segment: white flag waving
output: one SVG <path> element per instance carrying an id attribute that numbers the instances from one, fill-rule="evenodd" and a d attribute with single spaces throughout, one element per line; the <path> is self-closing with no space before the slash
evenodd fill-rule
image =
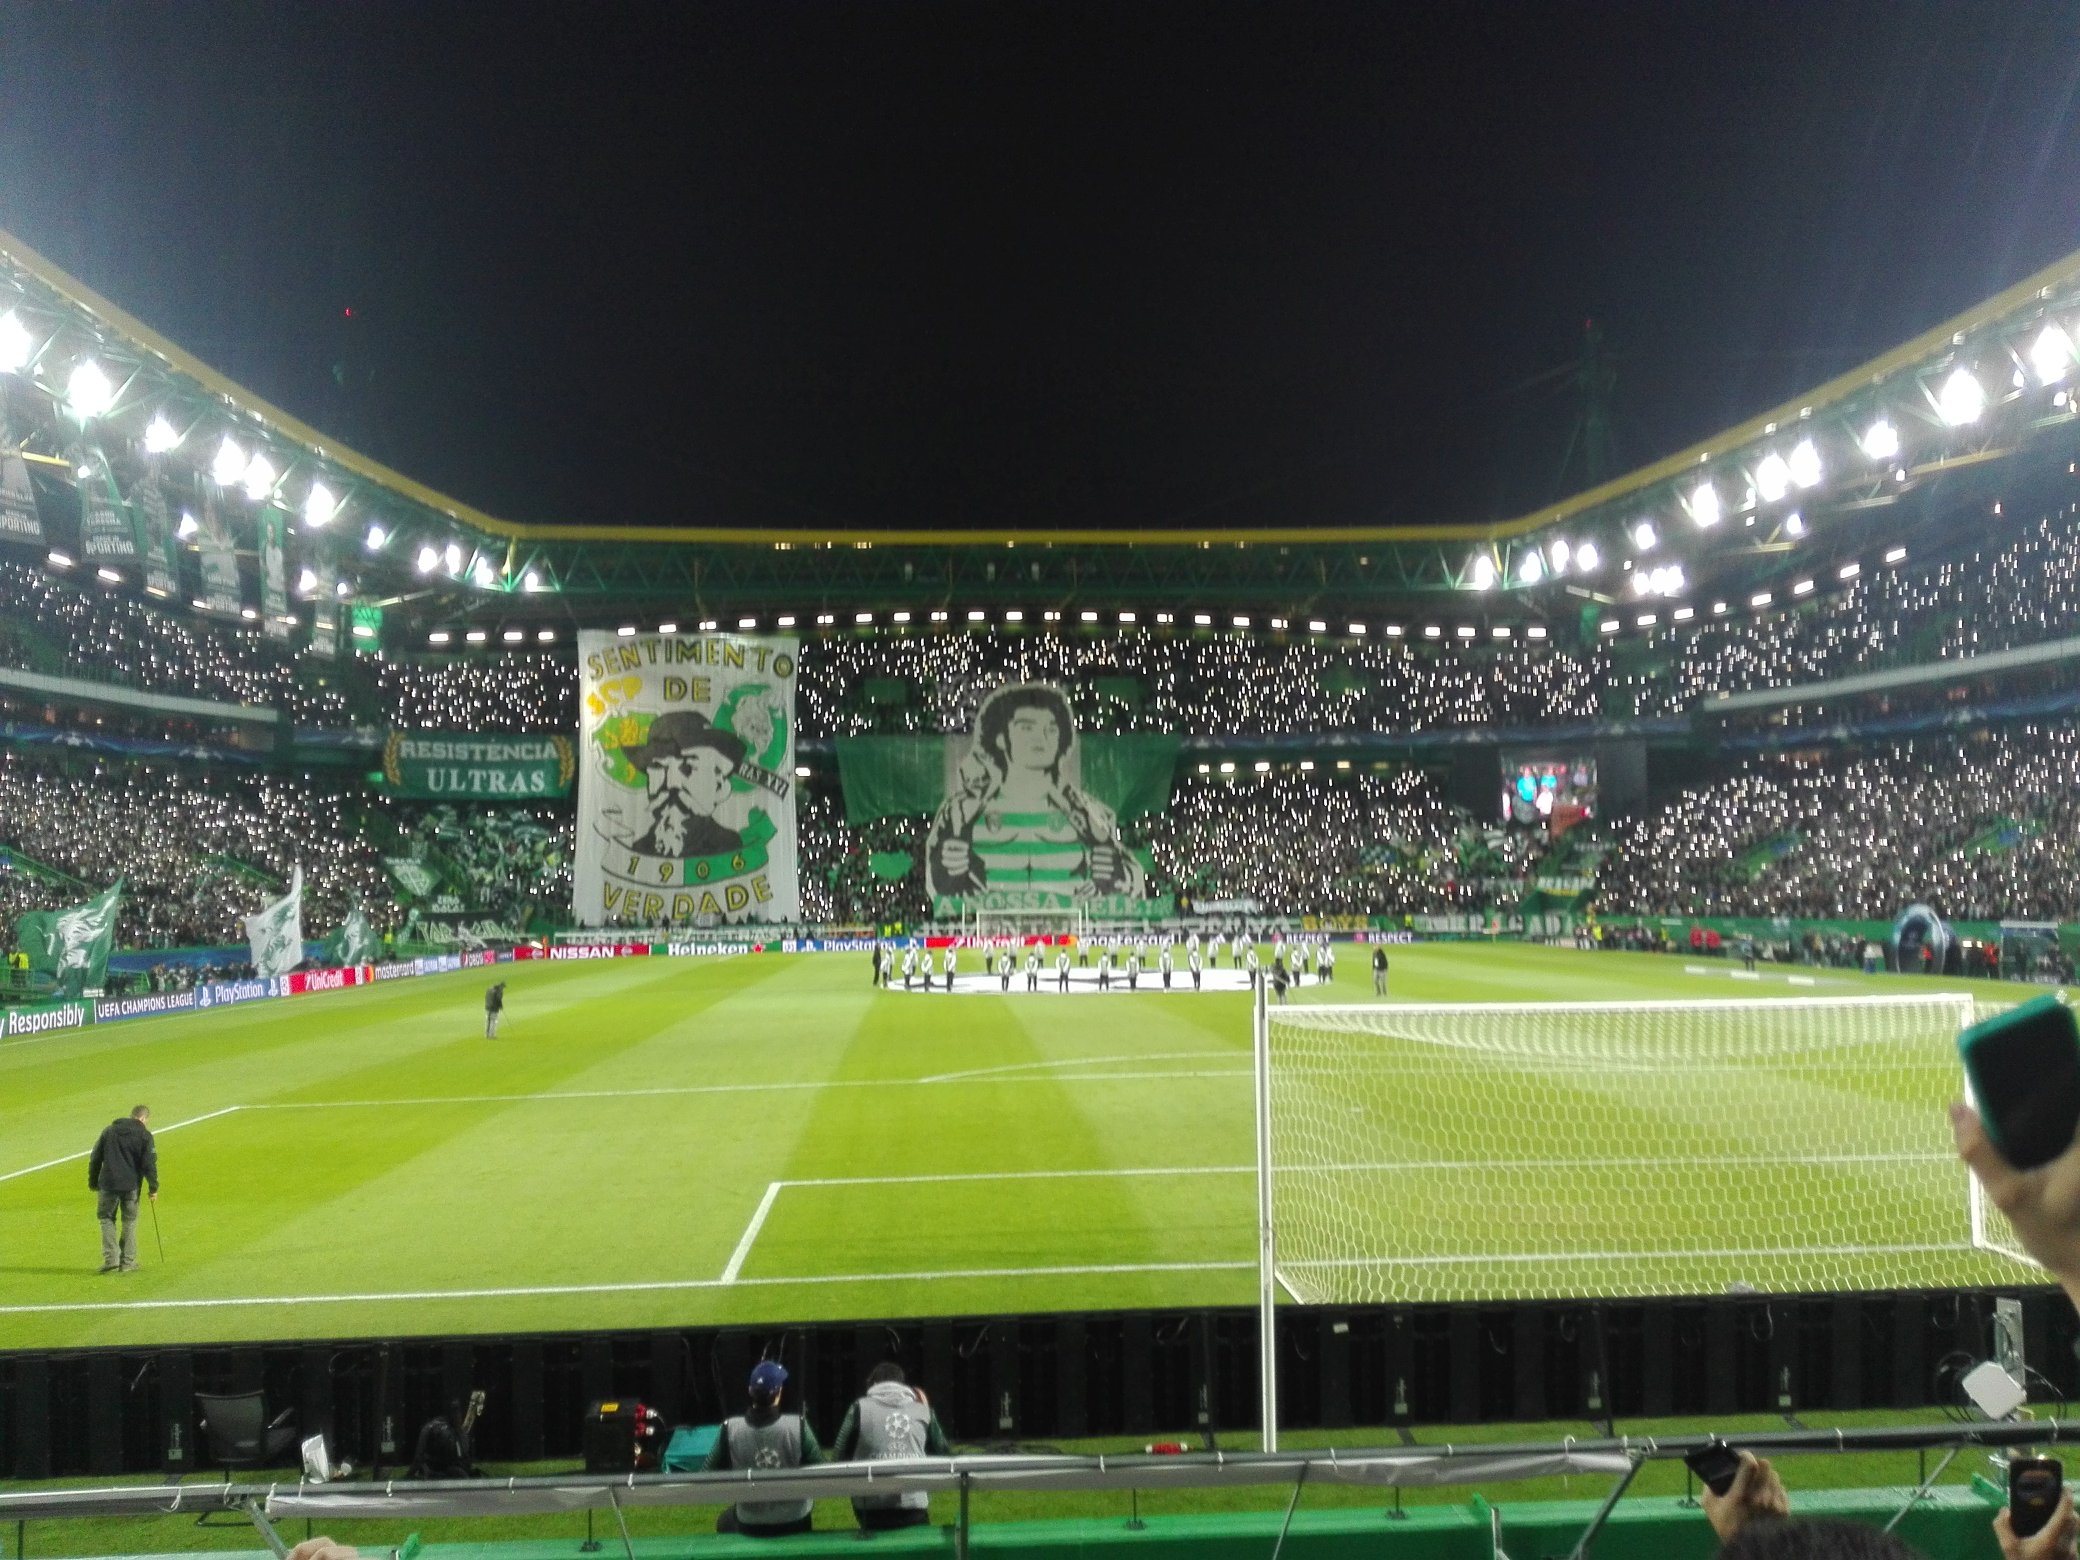
<path id="1" fill-rule="evenodd" d="M 244 919 L 251 948 L 251 958 L 256 974 L 262 978 L 272 978 L 294 969 L 304 958 L 301 918 L 302 877 L 300 865 L 294 869 L 287 895 Z"/>

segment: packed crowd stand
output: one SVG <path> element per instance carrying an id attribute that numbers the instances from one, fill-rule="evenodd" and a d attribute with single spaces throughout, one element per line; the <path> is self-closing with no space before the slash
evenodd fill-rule
<path id="1" fill-rule="evenodd" d="M 968 731 L 987 692 L 1006 680 L 1056 681 L 1070 690 L 1082 728 L 1246 735 L 1555 724 L 1618 716 L 1679 714 L 1709 695 L 1809 683 L 1894 664 L 1952 659 L 2065 636 L 2080 610 L 2080 522 L 2068 506 L 1958 556 L 1879 568 L 1786 611 L 1735 611 L 1612 641 L 1577 644 L 1568 628 L 1545 640 L 1459 640 L 1453 620 L 1431 641 L 1412 619 L 1396 639 L 1372 622 L 1365 637 L 1051 624 L 974 633 L 959 625 L 809 636 L 805 641 L 798 687 L 799 736 L 818 740 L 872 733 Z M 253 627 L 218 622 L 0 559 L 0 597 L 10 608 L 0 632 L 0 663 L 148 690 L 282 709 L 296 726 L 334 729 L 358 724 L 493 731 L 574 730 L 579 712 L 570 644 L 518 652 L 317 658 L 275 642 Z"/>

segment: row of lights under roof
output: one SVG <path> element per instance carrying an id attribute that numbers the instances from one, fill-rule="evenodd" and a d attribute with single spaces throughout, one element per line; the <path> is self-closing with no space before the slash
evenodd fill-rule
<path id="1" fill-rule="evenodd" d="M 1464 623 L 1449 629 L 1436 623 L 1412 626 L 1391 622 L 1377 625 L 1381 637 L 1473 640 L 1482 637 L 1480 628 Z M 1374 633 L 1374 624 L 1307 618 L 1304 630 L 1311 635 L 1364 638 Z M 884 615 L 889 623 L 902 628 L 922 619 L 941 626 L 951 624 L 954 614 L 942 609 L 919 614 L 900 609 Z M 712 633 L 725 630 L 721 619 L 703 619 L 685 625 L 671 619 L 657 624 L 655 632 L 666 635 L 688 632 Z M 1300 621 L 1271 616 L 1263 621 L 1274 632 L 1300 632 Z M 1514 640 L 1520 630 L 1512 625 L 1491 625 L 1486 636 L 1493 640 Z M 852 627 L 876 627 L 883 615 L 862 611 L 850 615 Z M 457 631 L 437 628 L 428 634 L 429 644 L 445 645 L 457 642 Z M 1523 625 L 1522 636 L 1535 643 L 1547 640 L 1549 632 L 1545 624 Z M 1106 627 L 1105 619 L 1095 611 L 1082 611 L 1073 616 L 1085 626 Z M 1072 616 L 1057 609 L 1032 615 L 1048 625 L 1060 623 Z M 1253 627 L 1256 621 L 1248 615 L 1233 614 L 1225 626 L 1242 631 Z M 1131 610 L 1110 615 L 1117 626 L 1136 626 L 1141 615 Z M 839 628 L 839 614 L 820 613 L 812 619 L 817 628 Z M 1191 626 L 1204 629 L 1217 627 L 1214 614 L 1190 614 Z M 736 631 L 756 631 L 763 621 L 756 616 L 735 619 Z M 466 643 L 486 643 L 490 636 L 486 630 L 470 630 L 458 636 Z M 1005 625 L 1020 625 L 1029 615 L 1015 608 L 1001 614 Z M 990 614 L 978 609 L 965 613 L 966 625 L 988 624 Z M 772 621 L 775 629 L 796 629 L 799 618 L 782 614 Z M 525 630 L 506 629 L 499 638 L 512 645 L 526 640 Z M 1174 626 L 1178 616 L 1167 611 L 1149 615 L 1156 625 Z M 643 631 L 631 623 L 618 626 L 616 636 L 630 639 Z M 544 628 L 535 635 L 539 643 L 554 643 L 555 632 Z"/>
<path id="2" fill-rule="evenodd" d="M 1817 487 L 1824 477 L 1824 462 L 1814 438 L 1806 435 L 1786 449 L 1770 449 L 1758 458 L 1749 472 L 1750 489 L 1735 504 L 1741 512 L 1781 502 L 1797 492 Z M 2015 391 L 2027 389 L 2031 374 L 2046 389 L 2062 385 L 2080 357 L 2070 333 L 2055 321 L 2046 323 L 2027 352 L 2028 372 L 2018 362 L 2009 377 Z M 1937 420 L 1950 429 L 1978 423 L 1991 401 L 1987 389 L 1971 368 L 1959 365 L 1926 395 Z M 1513 583 L 1524 588 L 1568 573 L 1593 573 L 1599 561 L 1592 542 L 1574 547 L 1563 538 L 1521 555 Z M 1728 514 L 1728 502 L 1712 477 L 1677 495 L 1677 506 L 1699 532 L 1715 528 Z M 1878 415 L 1853 442 L 1866 461 L 1882 465 L 1898 460 L 1903 446 L 1899 428 L 1889 416 Z M 1470 561 L 1467 579 L 1472 589 L 1485 591 L 1502 581 L 1494 556 L 1482 551 Z M 1640 519 L 1628 531 L 1637 552 L 1650 551 L 1659 535 L 1652 519 Z M 2069 411 L 2080 405 L 2080 396 L 2061 388 L 2052 396 L 2054 410 Z M 1801 514 L 1794 512 L 1783 520 L 1785 533 L 1797 539 L 1807 528 Z M 1897 481 L 1908 475 L 1902 466 L 1892 473 Z"/>
<path id="3" fill-rule="evenodd" d="M 1303 759 L 1295 763 L 1276 764 L 1272 761 L 1259 759 L 1246 765 L 1230 760 L 1199 762 L 1195 770 L 1201 776 L 1217 774 L 1227 776 L 1243 772 L 1266 774 L 1276 768 L 1295 769 L 1302 773 L 1313 773 L 1320 767 L 1313 759 Z M 1354 768 L 1353 760 L 1339 759 L 1334 761 L 1333 767 L 1336 771 L 1349 772 Z"/>
<path id="4" fill-rule="evenodd" d="M 1795 602 L 1813 594 L 1818 587 L 1816 578 L 1806 577 L 1793 582 L 1784 595 L 1784 601 Z M 1667 621 L 1670 626 L 1690 623 L 1699 617 L 1698 608 L 1686 603 L 1675 607 L 1668 612 Z M 1747 608 L 1758 612 L 1768 610 L 1779 600 L 1775 591 L 1759 591 L 1748 597 Z M 1632 626 L 1642 630 L 1662 625 L 1662 615 L 1658 610 L 1636 614 Z M 1846 583 L 1860 577 L 1862 564 L 1853 560 L 1839 566 L 1836 571 L 1837 579 Z M 1895 567 L 1906 560 L 1907 548 L 1895 545 L 1882 554 L 1882 564 Z M 1599 633 L 1606 636 L 1618 634 L 1625 625 L 1620 618 L 1603 618 L 1599 624 Z M 1733 610 L 1731 602 L 1721 599 L 1711 603 L 1708 618 L 1724 618 Z"/>

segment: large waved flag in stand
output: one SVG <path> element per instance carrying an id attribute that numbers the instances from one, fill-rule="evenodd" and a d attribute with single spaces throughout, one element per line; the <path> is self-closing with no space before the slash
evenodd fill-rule
<path id="1" fill-rule="evenodd" d="M 27 956 L 31 972 L 49 976 L 59 990 L 70 997 L 104 986 L 107 963 L 112 950 L 123 883 L 121 879 L 88 901 L 64 909 L 23 913 L 16 921 L 16 946 Z"/>
<path id="2" fill-rule="evenodd" d="M 258 977 L 271 978 L 288 973 L 304 960 L 301 914 L 302 878 L 300 865 L 294 869 L 289 890 L 283 898 L 244 919 L 251 948 L 251 961 Z"/>
<path id="3" fill-rule="evenodd" d="M 380 941 L 360 906 L 356 905 L 349 910 L 342 924 L 327 940 L 330 961 L 342 967 L 374 963 L 380 951 Z"/>

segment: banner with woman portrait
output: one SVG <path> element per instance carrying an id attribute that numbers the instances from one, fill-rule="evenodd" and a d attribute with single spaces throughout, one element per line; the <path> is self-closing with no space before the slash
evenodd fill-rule
<path id="1" fill-rule="evenodd" d="M 579 635 L 581 712 L 574 912 L 580 924 L 648 927 L 797 919 L 799 915 L 795 792 L 794 697 L 798 640 L 723 634 L 621 635 L 589 630 Z"/>
<path id="2" fill-rule="evenodd" d="M 1129 918 L 1158 913 L 1169 903 L 1149 898 L 1144 868 L 1122 838 L 1116 802 L 1099 797 L 1085 783 L 1082 749 L 1068 697 L 1052 684 L 1022 683 L 1001 686 L 984 698 L 970 739 L 945 744 L 945 792 L 928 829 L 925 868 L 936 915 L 951 916 L 969 908 L 1010 911 L 1082 909 L 1096 918 Z"/>

